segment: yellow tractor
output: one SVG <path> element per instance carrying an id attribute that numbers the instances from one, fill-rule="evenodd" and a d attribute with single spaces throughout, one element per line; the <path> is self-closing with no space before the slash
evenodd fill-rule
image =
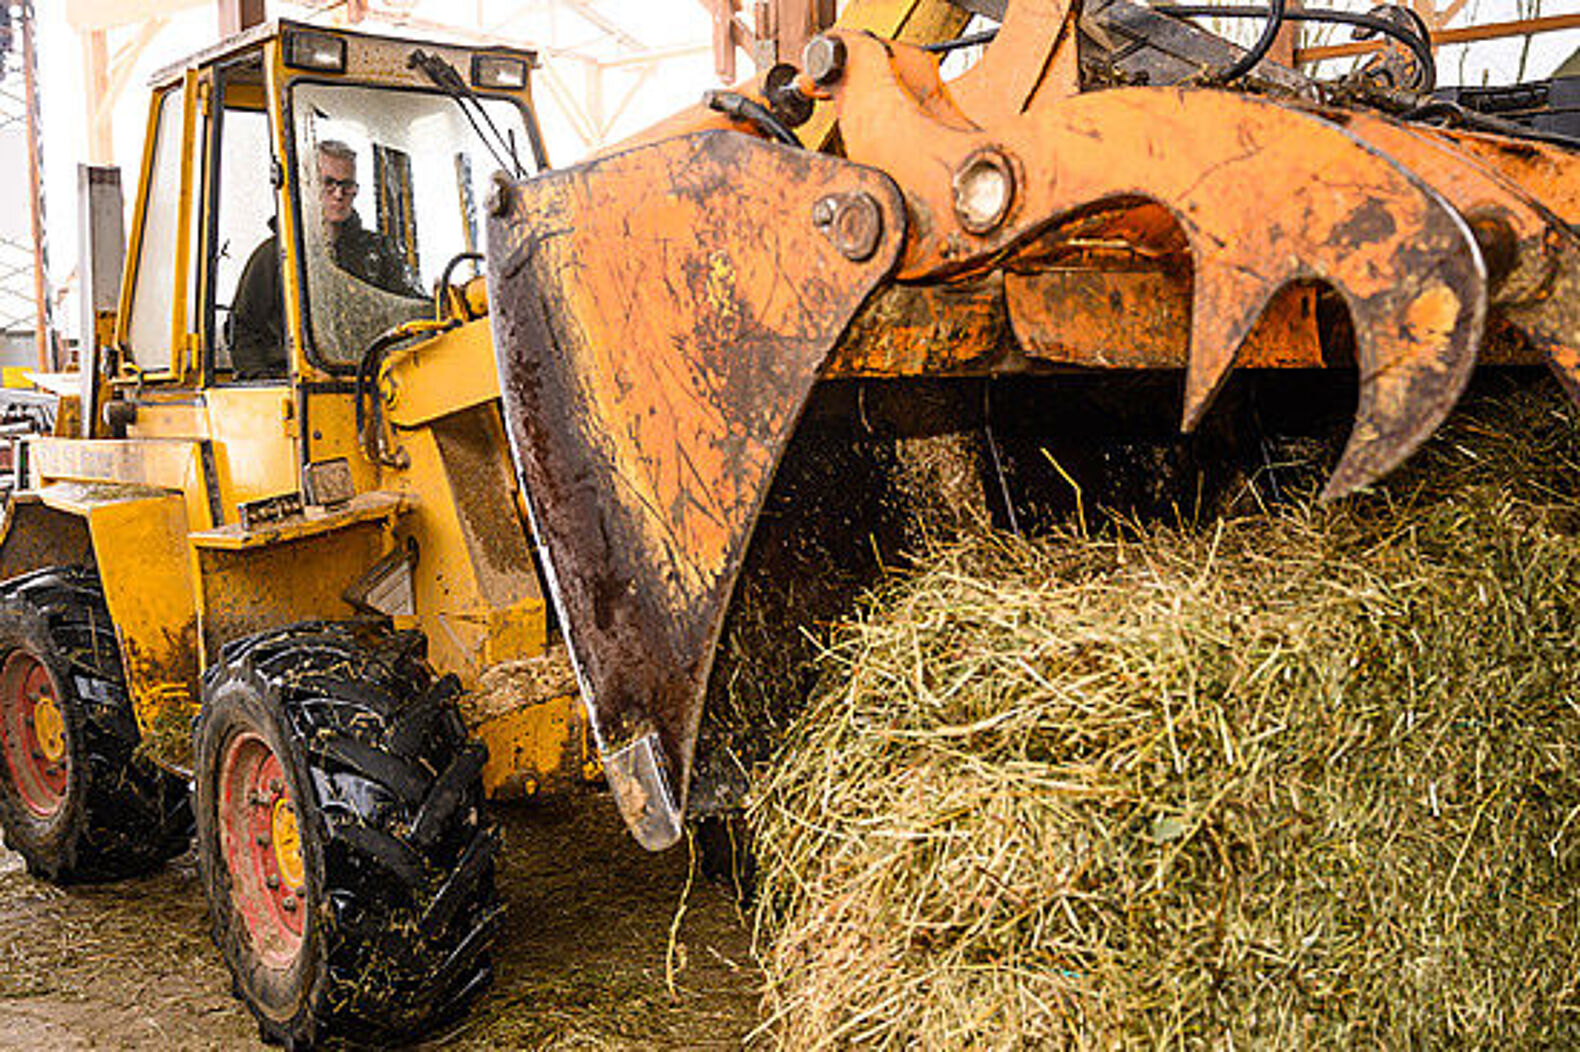
<path id="1" fill-rule="evenodd" d="M 0 544 L 0 636 L 5 762 L 0 798 L 7 840 L 36 874 L 59 882 L 105 878 L 158 863 L 186 848 L 195 818 L 216 940 L 267 1038 L 309 1044 L 333 1026 L 369 1035 L 403 1035 L 463 1005 L 489 978 L 487 946 L 501 916 L 492 870 L 497 836 L 481 812 L 485 787 L 545 790 L 598 775 L 575 698 L 542 690 L 463 726 L 454 702 L 489 666 L 544 654 L 547 615 L 501 422 L 481 282 L 459 269 L 478 260 L 490 172 L 543 167 L 527 80 L 534 56 L 517 50 L 434 46 L 280 23 L 250 31 L 157 77 L 119 307 L 79 415 L 83 430 L 28 442 Z M 370 459 L 358 439 L 358 414 L 373 397 L 401 430 L 399 451 Z M 370 347 L 402 354 L 425 378 L 399 391 L 363 370 Z"/>
<path id="2" fill-rule="evenodd" d="M 969 14 L 939 0 L 866 0 L 808 47 L 802 67 L 779 66 L 582 165 L 548 170 L 531 102 L 531 53 L 400 40 L 281 21 L 244 33 L 157 78 L 118 311 L 56 433 L 24 443 L 0 542 L 0 812 L 8 843 L 48 880 L 95 880 L 159 863 L 195 837 L 217 942 L 266 1039 L 303 1047 L 335 1032 L 372 1040 L 410 1037 L 464 1006 L 489 980 L 488 945 L 500 916 L 485 795 L 547 793 L 603 779 L 637 841 L 656 851 L 678 842 L 688 819 L 728 809 L 776 714 L 711 739 L 703 701 L 729 686 L 715 655 L 743 596 L 763 580 L 789 595 L 756 619 L 781 633 L 849 598 L 844 571 L 879 566 L 905 541 L 888 514 L 930 486 L 946 512 L 1016 527 L 1096 501 L 1177 509 L 1286 430 L 1329 434 L 1335 411 L 1353 417 L 1325 491 L 1337 500 L 1401 463 L 1445 419 L 1478 365 L 1547 368 L 1580 393 L 1580 155 L 1572 135 L 1433 99 L 1430 42 L 1403 16 L 1345 16 L 1397 46 L 1336 86 L 1262 60 L 1285 19 L 1281 3 L 1249 52 L 1199 30 L 1189 8 L 1166 12 L 1127 0 L 974 2 L 998 27 L 963 38 Z M 946 82 L 940 61 L 959 46 L 986 46 L 980 62 Z M 809 537 L 846 553 L 824 574 L 799 557 Z"/>

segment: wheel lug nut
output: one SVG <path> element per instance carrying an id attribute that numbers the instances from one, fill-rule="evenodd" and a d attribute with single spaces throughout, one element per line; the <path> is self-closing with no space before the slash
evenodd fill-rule
<path id="1" fill-rule="evenodd" d="M 270 875 L 266 879 L 266 885 L 271 890 L 278 890 L 280 886 L 280 880 L 278 876 Z"/>
<path id="2" fill-rule="evenodd" d="M 270 837 L 266 834 L 260 834 L 256 837 L 256 841 L 259 846 L 268 846 L 270 843 Z"/>
<path id="3" fill-rule="evenodd" d="M 287 895 L 281 901 L 281 908 L 288 912 L 294 912 L 297 907 L 297 900 L 292 895 Z"/>
<path id="4" fill-rule="evenodd" d="M 283 791 L 283 785 L 280 779 L 271 779 L 268 786 L 270 792 L 278 797 Z"/>

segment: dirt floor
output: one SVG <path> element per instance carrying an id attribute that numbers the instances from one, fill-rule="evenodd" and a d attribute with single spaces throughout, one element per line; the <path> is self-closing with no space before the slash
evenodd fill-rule
<path id="1" fill-rule="evenodd" d="M 511 912 L 495 956 L 497 981 L 482 1002 L 459 1024 L 422 1045 L 422 1049 L 737 1049 L 757 1022 L 757 973 L 746 925 L 725 890 L 697 877 L 674 927 L 690 869 L 684 847 L 655 857 L 642 851 L 625 833 L 607 797 L 592 796 L 574 801 L 501 809 L 507 844 L 498 879 Z M 109 885 L 59 889 L 28 877 L 16 855 L 0 850 L 0 1049 L 238 1049 L 262 1047 L 249 1014 L 230 996 L 228 976 L 208 938 L 202 892 L 189 856 L 146 878 Z"/>

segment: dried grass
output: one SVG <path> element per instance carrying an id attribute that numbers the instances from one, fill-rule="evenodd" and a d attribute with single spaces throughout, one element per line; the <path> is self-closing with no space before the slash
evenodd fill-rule
<path id="1" fill-rule="evenodd" d="M 1034 541 L 993 534 L 938 549 L 882 589 L 824 657 L 823 685 L 752 792 L 751 811 L 760 871 L 757 938 L 768 981 L 763 1039 L 781 1047 L 1573 1047 L 1580 1039 L 1580 487 L 1580 425 L 1572 409 L 1545 388 L 1473 404 L 1383 489 L 1329 508 L 1304 501 L 1194 530 L 1132 524 L 1093 538 L 1067 533 Z"/>
<path id="2" fill-rule="evenodd" d="M 574 669 L 567 650 L 562 643 L 551 643 L 540 656 L 498 663 L 483 671 L 476 689 L 461 696 L 458 705 L 464 723 L 474 729 L 491 719 L 568 694 L 575 694 L 578 690 Z"/>

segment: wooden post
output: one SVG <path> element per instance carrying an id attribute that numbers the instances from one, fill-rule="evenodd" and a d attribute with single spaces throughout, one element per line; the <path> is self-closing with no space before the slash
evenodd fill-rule
<path id="1" fill-rule="evenodd" d="M 263 22 L 266 16 L 265 0 L 216 0 L 220 34 L 222 38 L 230 36 Z"/>
<path id="2" fill-rule="evenodd" d="M 88 159 L 91 164 L 102 165 L 113 163 L 112 109 L 114 100 L 110 88 L 107 31 L 101 28 L 82 32 L 81 38 L 85 79 L 88 143 Z"/>
<path id="3" fill-rule="evenodd" d="M 713 44 L 716 73 L 722 82 L 733 83 L 736 78 L 735 36 L 733 25 L 736 8 L 736 0 L 713 0 Z"/>
<path id="4" fill-rule="evenodd" d="M 35 338 L 38 369 L 44 372 L 53 371 L 52 350 L 53 336 L 48 295 L 47 258 L 45 236 L 43 190 L 41 174 L 42 157 L 39 138 L 34 15 L 31 3 L 24 3 L 20 10 L 23 47 L 27 149 L 34 265 L 35 314 Z"/>
<path id="5" fill-rule="evenodd" d="M 1291 67 L 1295 66 L 1295 57 L 1300 45 L 1303 23 L 1288 20 L 1283 26 L 1268 55 L 1272 61 Z M 1285 13 L 1295 13 L 1304 9 L 1303 0 L 1288 0 Z"/>

